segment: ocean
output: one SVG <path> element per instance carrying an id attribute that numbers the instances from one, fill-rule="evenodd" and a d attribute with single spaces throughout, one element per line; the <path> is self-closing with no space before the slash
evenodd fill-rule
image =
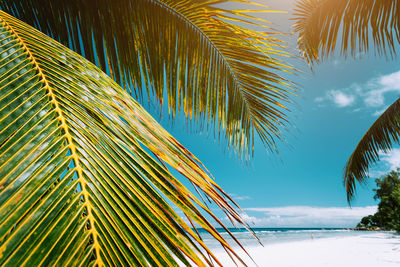
<path id="1" fill-rule="evenodd" d="M 295 241 L 312 240 L 312 236 L 315 239 L 330 238 L 352 236 L 360 236 L 370 234 L 373 232 L 363 231 L 357 231 L 341 228 L 252 228 L 261 243 L 265 246 L 269 244 L 282 243 Z M 237 229 L 233 228 L 229 229 L 236 239 L 246 248 L 257 246 L 261 246 L 257 239 L 248 231 L 243 228 Z M 199 232 L 206 245 L 211 249 L 217 249 L 221 248 L 220 244 L 209 234 L 203 229 L 198 229 Z M 217 229 L 232 247 L 238 247 L 236 243 L 224 229 Z"/>

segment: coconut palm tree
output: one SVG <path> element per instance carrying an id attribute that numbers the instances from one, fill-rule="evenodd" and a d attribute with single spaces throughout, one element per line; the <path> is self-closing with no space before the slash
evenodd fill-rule
<path id="1" fill-rule="evenodd" d="M 288 81 L 278 75 L 280 71 L 291 71 L 279 58 L 286 55 L 276 33 L 251 27 L 263 27 L 248 14 L 258 10 L 226 10 L 221 6 L 227 1 L 156 1 L 152 0 L 96 1 L 18 1 L 0 1 L 0 119 L 0 265 L 128 265 L 175 266 L 179 263 L 203 266 L 219 262 L 205 245 L 194 226 L 200 226 L 209 232 L 222 246 L 232 258 L 242 261 L 213 225 L 228 228 L 211 212 L 209 207 L 185 187 L 169 170 L 167 164 L 188 179 L 201 197 L 221 208 L 232 222 L 249 228 L 234 207 L 235 203 L 211 178 L 202 163 L 161 127 L 129 94 L 141 99 L 153 95 L 162 104 L 166 94 L 171 115 L 182 109 L 187 117 L 215 124 L 215 131 L 224 133 L 229 144 L 241 153 L 251 152 L 255 130 L 269 149 L 276 150 L 274 138 L 281 138 L 280 130 L 285 121 L 285 106 L 294 90 Z M 99 66 L 126 89 L 128 93 L 96 66 L 51 38 L 52 37 L 69 46 Z M 46 34 L 40 32 L 14 17 L 21 18 Z"/>
<path id="2" fill-rule="evenodd" d="M 297 5 L 294 29 L 298 34 L 298 46 L 302 55 L 311 66 L 316 63 L 329 57 L 339 47 L 342 55 L 349 53 L 353 56 L 367 52 L 373 49 L 378 55 L 395 56 L 400 44 L 400 2 L 396 0 L 298 0 Z M 349 203 L 354 196 L 356 180 L 362 184 L 368 176 L 368 169 L 371 164 L 379 160 L 379 153 L 386 152 L 392 148 L 393 143 L 399 143 L 400 127 L 400 99 L 394 102 L 373 124 L 364 135 L 351 155 L 345 167 L 344 182 Z"/>

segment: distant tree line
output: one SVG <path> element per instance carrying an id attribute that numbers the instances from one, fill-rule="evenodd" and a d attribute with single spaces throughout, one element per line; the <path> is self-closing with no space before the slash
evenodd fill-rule
<path id="1" fill-rule="evenodd" d="M 375 193 L 374 200 L 380 200 L 377 212 L 373 215 L 369 215 L 362 218 L 356 229 L 360 229 L 372 230 L 376 229 L 389 230 L 394 230 L 400 233 L 400 168 L 396 171 L 392 171 L 384 176 L 380 178 L 375 180 L 377 187 L 378 188 L 374 189 Z"/>

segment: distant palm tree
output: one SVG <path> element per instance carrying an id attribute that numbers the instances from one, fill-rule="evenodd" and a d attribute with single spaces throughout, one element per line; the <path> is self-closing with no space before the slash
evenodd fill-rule
<path id="1" fill-rule="evenodd" d="M 373 47 L 378 55 L 389 55 L 393 57 L 399 47 L 400 39 L 400 1 L 396 0 L 299 0 L 297 2 L 295 30 L 298 34 L 298 46 L 304 57 L 311 66 L 332 54 L 339 46 L 343 55 L 349 52 L 353 56 L 367 52 Z M 393 142 L 399 143 L 400 125 L 400 99 L 394 102 L 375 122 L 365 134 L 350 157 L 345 167 L 344 182 L 349 202 L 354 197 L 356 180 L 363 183 L 368 176 L 369 165 L 379 160 L 379 153 L 382 151 L 386 152 L 392 148 Z"/>
<path id="2" fill-rule="evenodd" d="M 209 176 L 204 166 L 156 122 L 144 109 L 113 81 L 88 61 L 14 17 L 20 18 L 75 50 L 99 66 L 139 99 L 154 94 L 161 104 L 167 95 L 171 115 L 182 108 L 187 117 L 214 123 L 216 132 L 224 132 L 229 145 L 244 153 L 252 152 L 254 128 L 269 149 L 276 150 L 274 137 L 282 138 L 280 129 L 286 121 L 284 104 L 290 102 L 289 97 L 294 92 L 291 84 L 277 73 L 292 70 L 278 57 L 287 56 L 275 32 L 263 25 L 263 30 L 249 29 L 261 26 L 248 15 L 253 10 L 224 10 L 221 6 L 225 1 L 192 0 L 188 1 L 125 0 L 115 1 L 96 0 L 24 1 L 0 1 L 0 108 L 0 265 L 10 266 L 23 265 L 128 265 L 175 266 L 180 261 L 187 265 L 213 265 L 210 256 L 218 263 L 192 226 L 201 226 L 222 244 L 229 255 L 242 261 L 205 216 L 212 218 L 221 228 L 226 226 L 167 169 L 168 164 L 188 179 L 199 193 L 222 209 L 231 221 L 248 228 L 231 203 L 235 204 Z M 183 221 L 174 208 L 179 208 L 187 219 Z"/>

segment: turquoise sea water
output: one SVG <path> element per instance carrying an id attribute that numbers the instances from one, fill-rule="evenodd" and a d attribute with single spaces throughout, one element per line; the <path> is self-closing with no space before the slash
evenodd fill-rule
<path id="1" fill-rule="evenodd" d="M 264 245 L 306 240 L 311 240 L 312 235 L 314 239 L 354 236 L 367 235 L 373 233 L 366 231 L 357 231 L 340 228 L 253 228 L 254 232 L 262 244 Z M 260 246 L 258 241 L 250 232 L 245 229 L 229 229 L 237 240 L 245 247 Z M 218 242 L 209 234 L 203 229 L 199 229 L 200 234 L 207 246 L 212 249 L 215 248 L 221 248 Z M 221 234 L 232 246 L 236 246 L 236 245 L 232 237 L 223 229 L 217 229 Z"/>

